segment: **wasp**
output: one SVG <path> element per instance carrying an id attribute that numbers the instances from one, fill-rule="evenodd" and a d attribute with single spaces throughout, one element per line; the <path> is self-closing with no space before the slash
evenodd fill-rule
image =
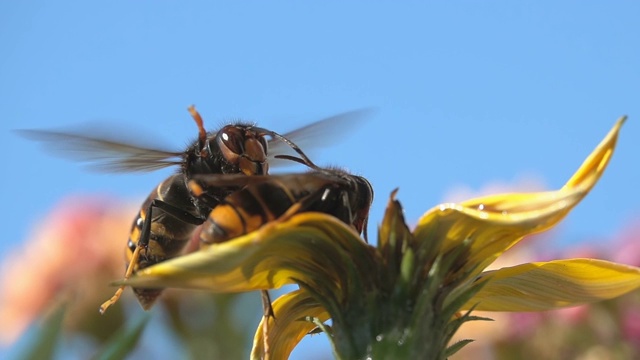
<path id="1" fill-rule="evenodd" d="M 242 177 L 257 175 L 264 176 L 268 173 L 270 162 L 276 158 L 275 154 L 284 153 L 287 147 L 304 156 L 300 149 L 291 139 L 314 135 L 326 128 L 335 128 L 339 125 L 352 124 L 365 112 L 361 111 L 348 112 L 324 119 L 283 135 L 270 130 L 245 123 L 228 124 L 217 131 L 209 132 L 205 130 L 202 118 L 192 105 L 189 111 L 198 128 L 198 137 L 184 151 L 170 151 L 142 146 L 134 143 L 77 133 L 40 130 L 21 130 L 21 135 L 52 145 L 54 149 L 69 151 L 70 155 L 82 155 L 81 160 L 98 161 L 98 169 L 110 172 L 132 172 L 151 171 L 172 166 L 179 166 L 178 171 L 160 183 L 145 200 L 133 223 L 125 251 L 126 263 L 125 279 L 141 269 L 180 255 L 198 227 L 205 222 L 214 208 L 224 199 L 240 187 L 236 184 L 209 186 L 206 193 L 195 194 L 187 184 L 193 177 L 215 174 L 236 174 Z M 134 292 L 140 304 L 145 310 L 150 308 L 161 294 L 162 289 L 149 289 L 133 288 Z M 120 287 L 112 298 L 101 305 L 100 312 L 104 313 L 108 307 L 115 303 L 124 291 L 124 287 Z M 294 158 L 283 154 L 282 159 Z"/>
<path id="2" fill-rule="evenodd" d="M 300 153 L 303 159 L 287 156 L 280 157 L 307 164 L 313 171 L 294 174 L 260 175 L 245 177 L 234 175 L 208 175 L 194 177 L 189 183 L 190 190 L 199 197 L 211 190 L 232 186 L 241 186 L 241 188 L 227 196 L 214 208 L 201 228 L 200 236 L 201 248 L 226 241 L 258 229 L 264 225 L 275 220 L 284 219 L 301 212 L 320 212 L 332 215 L 352 227 L 367 240 L 367 228 L 369 210 L 373 200 L 373 187 L 367 179 L 361 176 L 353 175 L 344 170 L 336 168 L 321 168 L 312 163 L 304 154 Z M 265 319 L 274 316 L 269 295 L 266 290 L 262 290 L 262 300 Z"/>

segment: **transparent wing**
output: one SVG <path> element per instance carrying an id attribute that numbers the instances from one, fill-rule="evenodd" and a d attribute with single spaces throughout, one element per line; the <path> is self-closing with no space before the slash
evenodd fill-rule
<path id="1" fill-rule="evenodd" d="M 120 134 L 109 136 L 113 131 L 94 127 L 87 131 L 83 131 L 20 130 L 16 132 L 26 138 L 40 142 L 44 146 L 46 151 L 52 153 L 86 163 L 90 169 L 102 172 L 148 172 L 180 164 L 183 153 L 144 145 L 139 140 L 129 141 L 123 141 Z M 372 110 L 367 108 L 343 113 L 320 120 L 282 135 L 292 141 L 308 155 L 308 151 L 330 142 L 334 143 L 340 138 L 350 133 Z M 295 151 L 287 144 L 275 138 L 269 141 L 269 156 L 270 166 L 281 166 L 295 164 L 290 160 L 273 158 L 277 155 L 296 155 Z"/>
<path id="2" fill-rule="evenodd" d="M 313 156 L 314 150 L 333 144 L 352 133 L 354 129 L 362 123 L 365 119 L 373 114 L 374 108 L 364 108 L 334 115 L 317 121 L 297 129 L 281 135 L 296 144 L 307 156 L 313 160 Z M 276 138 L 269 141 L 269 160 L 270 168 L 274 166 L 282 167 L 295 164 L 291 161 L 286 159 L 281 159 L 273 158 L 277 155 L 297 155 L 295 151 L 287 144 Z"/>
<path id="3" fill-rule="evenodd" d="M 175 165 L 180 164 L 180 157 L 182 153 L 138 145 L 132 142 L 128 142 L 78 133 L 41 130 L 18 130 L 17 133 L 28 139 L 38 141 L 44 146 L 46 151 L 86 163 L 90 169 L 102 172 L 148 172 Z"/>

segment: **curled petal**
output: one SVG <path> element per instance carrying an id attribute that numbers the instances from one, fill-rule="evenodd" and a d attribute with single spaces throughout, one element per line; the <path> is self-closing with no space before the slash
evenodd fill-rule
<path id="1" fill-rule="evenodd" d="M 567 259 L 545 262 L 529 263 L 483 273 L 478 281 L 486 281 L 486 283 L 474 297 L 465 304 L 464 309 L 468 309 L 475 305 L 475 310 L 494 311 L 539 311 L 579 305 L 614 298 L 634 290 L 640 288 L 640 268 L 615 263 L 602 260 L 588 259 Z"/>
<path id="2" fill-rule="evenodd" d="M 301 213 L 286 221 L 276 221 L 265 226 L 257 231 L 224 243 L 213 245 L 205 249 L 161 263 L 139 271 L 133 278 L 116 283 L 145 288 L 170 287 L 192 289 L 205 289 L 216 292 L 236 292 L 275 288 L 294 283 L 294 279 L 323 287 L 340 288 L 346 281 L 346 275 L 358 271 L 364 274 L 374 266 L 373 259 L 374 251 L 350 228 L 332 216 L 319 213 Z"/>
<path id="3" fill-rule="evenodd" d="M 438 251 L 445 253 L 458 246 L 467 239 L 472 239 L 471 251 L 467 268 L 477 267 L 479 272 L 491 263 L 496 257 L 519 241 L 526 235 L 546 230 L 561 220 L 593 187 L 604 171 L 614 149 L 619 131 L 626 118 L 622 117 L 614 126 L 608 134 L 588 157 L 577 171 L 560 190 L 550 192 L 505 194 L 478 198 L 458 204 L 443 204 L 427 212 L 420 220 L 414 234 L 417 239 L 443 239 L 442 248 Z"/>
<path id="4" fill-rule="evenodd" d="M 280 297 L 273 302 L 273 307 L 275 315 L 275 321 L 271 318 L 269 319 L 268 342 L 268 354 L 265 354 L 264 335 L 263 329 L 264 323 L 264 317 L 255 333 L 251 359 L 267 358 L 274 359 L 288 359 L 295 346 L 311 331 L 317 326 L 307 319 L 316 317 L 319 321 L 323 322 L 329 319 L 329 315 L 325 309 L 305 290 L 298 290 L 286 294 Z"/>
<path id="5" fill-rule="evenodd" d="M 408 244 L 412 243 L 412 234 L 406 224 L 403 214 L 402 206 L 399 201 L 395 199 L 397 188 L 391 194 L 385 213 L 383 220 L 379 227 L 378 246 L 378 251 L 386 269 L 381 275 L 388 279 L 396 279 L 400 270 L 400 264 Z"/>

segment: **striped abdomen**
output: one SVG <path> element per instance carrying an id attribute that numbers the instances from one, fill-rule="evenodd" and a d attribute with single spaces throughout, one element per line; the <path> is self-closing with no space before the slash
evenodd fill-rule
<path id="1" fill-rule="evenodd" d="M 154 207 L 152 211 L 151 228 L 150 234 L 146 248 L 142 250 L 133 268 L 134 273 L 145 268 L 180 255 L 184 247 L 190 240 L 198 226 L 181 220 L 167 213 L 160 208 Z M 147 216 L 146 212 L 153 200 L 160 200 L 197 217 L 198 211 L 191 200 L 192 198 L 185 184 L 184 175 L 176 174 L 166 179 L 154 189 L 144 203 L 133 224 L 125 252 L 127 268 L 132 260 L 134 252 L 140 239 L 143 225 Z M 148 309 L 155 301 L 160 294 L 162 290 L 158 289 L 145 289 L 133 288 L 134 292 L 144 309 Z"/>
<path id="2" fill-rule="evenodd" d="M 223 242 L 258 229 L 263 225 L 278 218 L 300 198 L 309 192 L 294 193 L 282 183 L 275 180 L 271 182 L 264 182 L 247 187 L 226 197 L 222 203 L 213 209 L 203 226 L 200 238 L 203 245 Z"/>

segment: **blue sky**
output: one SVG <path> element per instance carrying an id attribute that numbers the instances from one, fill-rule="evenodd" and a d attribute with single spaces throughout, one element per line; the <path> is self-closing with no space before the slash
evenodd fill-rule
<path id="1" fill-rule="evenodd" d="M 283 133 L 322 117 L 357 108 L 375 107 L 378 111 L 339 142 L 328 136 L 313 157 L 318 164 L 343 166 L 370 179 L 376 191 L 370 229 L 380 220 L 389 193 L 398 186 L 409 222 L 440 201 L 449 189 L 462 184 L 478 189 L 492 181 L 509 182 L 532 173 L 552 188 L 560 187 L 621 115 L 630 115 L 611 165 L 597 187 L 562 224 L 563 244 L 610 236 L 640 215 L 640 169 L 637 162 L 640 154 L 640 45 L 638 41 L 640 5 L 633 1 L 605 2 L 408 2 L 402 5 L 389 2 L 328 2 L 309 4 L 291 1 L 234 3 L 149 1 L 71 2 L 2 2 L 0 6 L 0 142 L 4 159 L 4 185 L 0 190 L 6 206 L 0 255 L 24 241 L 33 225 L 62 199 L 72 194 L 103 194 L 139 202 L 171 171 L 140 175 L 104 175 L 84 171 L 78 164 L 48 156 L 43 148 L 16 136 L 11 129 L 67 127 L 93 121 L 143 139 L 179 149 L 197 134 L 185 107 L 195 103 L 210 129 L 237 118 L 259 122 L 263 126 Z"/>

